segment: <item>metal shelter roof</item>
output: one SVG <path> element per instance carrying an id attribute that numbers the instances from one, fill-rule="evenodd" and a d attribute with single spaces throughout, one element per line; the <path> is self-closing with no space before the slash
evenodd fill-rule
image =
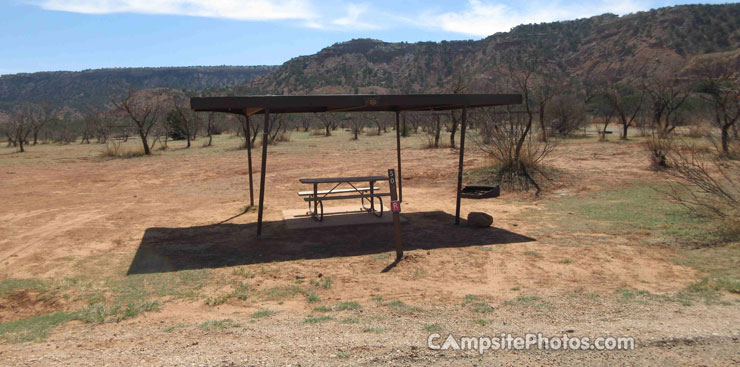
<path id="1" fill-rule="evenodd" d="M 266 109 L 273 113 L 339 112 L 384 111 L 433 111 L 506 105 L 522 103 L 522 96 L 518 94 L 409 94 L 387 95 L 306 95 L 284 96 L 280 95 L 209 97 L 191 97 L 191 108 L 195 111 L 207 111 L 231 113 L 242 115 L 246 113 L 250 115 L 263 113 Z"/>

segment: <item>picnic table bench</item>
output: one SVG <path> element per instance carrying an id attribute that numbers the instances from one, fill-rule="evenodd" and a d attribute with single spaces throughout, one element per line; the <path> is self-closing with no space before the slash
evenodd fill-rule
<path id="1" fill-rule="evenodd" d="M 379 187 L 374 184 L 380 181 L 388 181 L 388 177 L 382 176 L 360 176 L 357 177 L 304 178 L 299 180 L 301 183 L 313 185 L 313 190 L 305 191 L 299 191 L 297 195 L 304 197 L 304 201 L 308 202 L 309 210 L 308 214 L 315 220 L 322 221 L 324 212 L 323 207 L 323 201 L 330 200 L 361 199 L 361 210 L 366 211 L 379 217 L 383 216 L 383 210 L 382 197 L 386 196 L 390 196 L 390 193 L 378 193 Z M 318 184 L 335 184 L 330 190 L 318 190 Z M 375 197 L 379 202 L 380 208 L 378 211 L 375 206 Z M 368 186 L 355 185 L 355 183 L 363 183 L 368 182 Z M 338 188 L 342 185 L 348 185 L 348 188 Z M 369 206 L 364 205 L 366 200 L 369 202 Z"/>

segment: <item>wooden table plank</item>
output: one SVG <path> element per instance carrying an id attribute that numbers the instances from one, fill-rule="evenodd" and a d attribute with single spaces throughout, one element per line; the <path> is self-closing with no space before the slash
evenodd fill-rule
<path id="1" fill-rule="evenodd" d="M 357 177 L 339 177 L 317 178 L 309 178 L 299 179 L 300 182 L 305 184 L 326 183 L 334 183 L 351 182 L 374 181 L 387 181 L 389 177 L 381 176 L 361 176 Z"/>

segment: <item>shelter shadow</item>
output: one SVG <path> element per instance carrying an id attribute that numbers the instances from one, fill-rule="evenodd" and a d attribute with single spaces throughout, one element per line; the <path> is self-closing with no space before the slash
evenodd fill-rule
<path id="1" fill-rule="evenodd" d="M 163 228 L 155 227 L 147 229 L 128 271 L 128 275 L 208 268 L 212 268 L 303 259 L 315 259 L 373 254 L 394 251 L 392 225 L 385 224 L 300 230 L 289 230 L 280 222 L 266 222 L 262 238 L 255 238 L 256 223 L 240 224 L 220 224 L 183 228 Z M 454 216 L 440 211 L 402 214 L 409 221 L 401 227 L 403 242 L 405 250 L 466 247 L 471 246 L 528 242 L 535 239 L 494 227 L 482 229 L 468 226 L 463 219 L 460 226 L 454 225 Z"/>

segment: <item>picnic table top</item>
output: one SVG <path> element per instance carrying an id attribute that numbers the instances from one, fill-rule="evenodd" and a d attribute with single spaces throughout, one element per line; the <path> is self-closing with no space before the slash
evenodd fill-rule
<path id="1" fill-rule="evenodd" d="M 317 178 L 306 178 L 298 180 L 302 183 L 307 184 L 330 183 L 354 182 L 373 181 L 387 181 L 389 177 L 381 176 L 357 176 L 355 177 L 339 177 Z"/>

